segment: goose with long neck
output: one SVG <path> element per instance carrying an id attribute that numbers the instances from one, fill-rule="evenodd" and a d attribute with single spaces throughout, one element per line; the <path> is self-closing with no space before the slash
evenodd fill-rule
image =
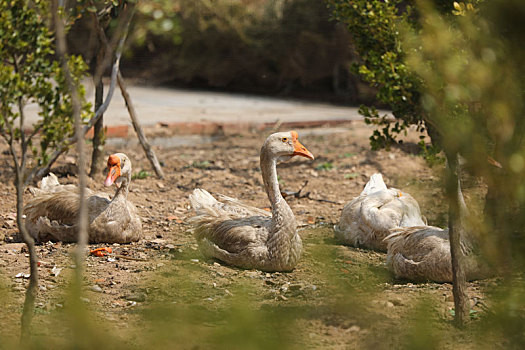
<path id="1" fill-rule="evenodd" d="M 424 225 L 420 226 L 394 228 L 384 241 L 387 245 L 387 267 L 396 277 L 418 282 L 423 281 L 446 282 L 452 282 L 452 267 L 449 234 L 448 228 L 444 229 L 437 227 Z M 477 254 L 477 248 L 474 239 L 471 234 L 471 230 L 467 224 L 463 231 L 460 240 L 460 247 L 465 257 L 464 266 L 467 280 L 474 280 L 486 277 L 493 273 Z M 459 214 L 463 223 L 468 223 L 469 212 L 464 200 L 458 179 L 458 201 L 460 205 Z"/>
<path id="2" fill-rule="evenodd" d="M 345 205 L 340 218 L 339 224 L 335 226 L 335 236 L 340 242 L 351 246 L 371 249 L 385 252 L 388 244 L 382 240 L 390 234 L 389 230 L 396 227 L 426 225 L 421 215 L 419 206 L 416 200 L 409 194 L 393 188 L 387 188 L 380 173 L 373 174 L 361 194 Z"/>
<path id="3" fill-rule="evenodd" d="M 104 184 L 110 187 L 113 183 L 117 188 L 113 199 L 109 200 L 105 194 L 98 194 L 88 191 L 86 197 L 88 212 L 88 235 L 90 243 L 126 243 L 139 240 L 142 235 L 142 227 L 141 220 L 134 205 L 127 200 L 131 178 L 131 161 L 124 153 L 116 153 L 108 157 L 108 174 Z M 79 195 L 77 190 L 72 190 L 68 187 L 48 190 L 36 194 L 27 204 L 23 210 L 26 217 L 25 224 L 30 234 L 38 241 L 44 241 L 51 240 L 55 241 L 72 242 L 77 242 L 78 226 Z"/>
<path id="4" fill-rule="evenodd" d="M 195 226 L 195 235 L 201 251 L 207 258 L 214 258 L 231 265 L 249 269 L 253 268 L 265 271 L 290 271 L 295 267 L 300 257 L 302 249 L 301 239 L 297 233 L 296 221 L 293 212 L 282 196 L 279 187 L 276 166 L 278 161 L 285 161 L 296 155 L 314 159 L 313 155 L 298 141 L 298 134 L 294 131 L 271 134 L 266 140 L 261 149 L 260 160 L 261 172 L 265 189 L 271 205 L 271 214 L 263 210 L 243 204 L 235 199 L 219 195 L 219 201 L 206 191 L 201 189 L 196 189 L 190 196 L 190 201 L 196 213 L 195 217 L 190 220 Z"/>

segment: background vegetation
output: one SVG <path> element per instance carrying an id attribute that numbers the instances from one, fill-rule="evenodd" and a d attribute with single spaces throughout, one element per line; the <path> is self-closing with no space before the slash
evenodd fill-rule
<path id="1" fill-rule="evenodd" d="M 504 348 L 520 348 L 525 341 L 525 289 L 523 284 L 525 204 L 525 151 L 523 146 L 525 77 L 523 39 L 525 24 L 525 4 L 519 0 L 501 0 L 484 3 L 442 1 L 430 2 L 342 0 L 328 0 L 329 7 L 318 1 L 158 1 L 139 2 L 127 64 L 136 76 L 163 82 L 253 91 L 289 93 L 300 87 L 304 91 L 328 91 L 346 96 L 349 101 L 362 102 L 356 78 L 349 71 L 350 62 L 357 61 L 353 69 L 377 90 L 377 102 L 390 107 L 397 119 L 393 123 L 370 106 L 361 109 L 368 121 L 381 127 L 371 138 L 373 148 L 387 147 L 411 124 L 428 131 L 436 145 L 427 152 L 437 152 L 440 147 L 462 155 L 468 172 L 487 185 L 488 191 L 484 216 L 473 218 L 471 225 L 477 229 L 487 261 L 501 268 L 502 280 L 492 290 L 491 309 L 466 332 L 453 328 L 442 318 L 433 317 L 432 303 L 421 300 L 421 307 L 415 307 L 400 337 L 395 326 L 387 328 L 387 346 L 413 347 L 451 345 L 440 339 L 467 336 L 470 342 L 489 348 L 496 344 Z M 73 323 L 78 329 L 67 328 L 71 317 L 90 319 L 81 309 L 70 308 L 41 316 L 44 335 L 27 346 L 37 348 L 50 346 L 106 348 L 193 346 L 198 333 L 203 344 L 256 348 L 293 346 L 297 340 L 293 323 L 315 314 L 358 311 L 363 315 L 362 324 L 372 325 L 381 314 L 366 309 L 379 284 L 393 282 L 368 268 L 358 267 L 359 277 L 351 278 L 341 273 L 340 262 L 334 263 L 335 248 L 326 251 L 321 238 L 328 239 L 327 230 L 310 240 L 312 256 L 306 263 L 314 279 L 322 280 L 327 288 L 319 302 L 306 311 L 303 305 L 286 308 L 259 300 L 248 279 L 222 304 L 211 306 L 203 302 L 209 290 L 194 290 L 192 280 L 168 270 L 149 283 L 157 287 L 159 304 L 140 312 L 129 332 L 101 343 L 99 339 L 108 335 L 95 323 Z M 34 127 L 43 131 L 41 150 L 36 152 L 44 163 L 48 151 L 71 132 L 71 103 L 64 87 L 63 73 L 54 59 L 53 35 L 46 26 L 43 3 L 36 1 L 29 7 L 18 1 L 0 1 L 0 52 L 4 63 L 0 66 L 1 128 L 18 140 L 24 131 L 13 122 L 22 115 L 18 104 L 33 101 L 40 103 L 43 123 Z M 193 306 L 165 305 L 173 285 L 180 289 L 180 300 Z M 85 69 L 82 59 L 74 57 L 70 60 L 77 84 Z M 58 323 L 63 327 L 58 338 L 48 334 L 49 329 Z M 0 347 L 16 347 L 12 337 L 3 335 L 7 339 Z M 81 23 L 69 37 L 74 42 L 81 31 Z M 208 273 L 200 268 L 186 267 L 197 275 Z M 373 333 L 365 343 L 377 347 Z M 254 300 L 267 307 L 252 308 Z M 345 31 L 337 22 L 344 23 L 349 31 Z M 205 328 L 209 318 L 213 327 Z M 136 332 L 140 325 L 145 334 Z M 0 305 L 9 304 L 0 298 Z"/>

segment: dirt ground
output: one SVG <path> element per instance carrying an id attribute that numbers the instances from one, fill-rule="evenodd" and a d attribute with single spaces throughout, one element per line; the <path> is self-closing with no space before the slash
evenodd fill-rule
<path id="1" fill-rule="evenodd" d="M 106 147 L 105 153 L 125 152 L 132 161 L 135 174 L 147 177 L 133 179 L 128 199 L 136 205 L 143 220 L 144 238 L 135 244 L 90 245 L 90 249 L 110 245 L 114 252 L 106 257 L 87 256 L 83 300 L 94 322 L 89 326 L 92 333 L 109 332 L 104 342 L 122 348 L 149 347 L 172 348 L 257 348 L 273 346 L 296 348 L 380 348 L 403 347 L 429 341 L 445 349 L 458 341 L 462 348 L 474 348 L 469 333 L 456 331 L 451 324 L 453 304 L 451 284 L 415 284 L 393 279 L 385 267 L 385 254 L 343 246 L 334 240 L 332 227 L 337 222 L 344 204 L 360 193 L 371 174 L 381 171 L 387 184 L 413 194 L 430 224 L 443 227 L 446 222 L 446 207 L 441 190 L 442 165 L 429 168 L 422 157 L 416 156 L 418 135 L 412 130 L 403 145 L 387 151 L 370 151 L 368 141 L 372 129 L 361 122 L 352 122 L 341 127 L 298 130 L 300 140 L 317 158 L 313 161 L 295 158 L 278 166 L 282 191 L 298 192 L 307 181 L 299 199 L 290 194 L 287 199 L 298 220 L 304 245 L 303 256 L 296 269 L 289 273 L 267 273 L 234 268 L 204 259 L 198 249 L 186 219 L 192 216 L 187 196 L 197 187 L 234 197 L 260 208 L 268 208 L 269 204 L 262 186 L 258 154 L 261 144 L 271 131 L 221 136 L 210 143 L 196 142 L 177 147 L 155 147 L 167 178 L 160 180 L 155 177 L 143 152 L 138 146 Z M 19 319 L 29 270 L 27 253 L 17 234 L 14 179 L 6 144 L 0 147 L 0 204 L 0 307 L 0 339 L 9 345 L 19 332 Z M 40 283 L 34 329 L 43 349 L 65 346 L 72 331 L 67 326 L 68 286 L 75 267 L 70 257 L 74 244 L 46 243 L 38 246 Z M 483 313 L 486 290 L 498 281 L 487 280 L 468 284 L 474 315 Z M 76 183 L 77 178 L 66 170 L 74 169 L 75 158 L 71 155 L 61 159 L 54 171 L 60 175 L 61 183 Z M 466 198 L 474 203 L 484 190 L 475 179 L 465 183 Z M 91 189 L 109 193 L 115 191 L 103 187 L 103 178 L 102 174 L 88 183 Z M 161 127 L 148 130 L 148 137 L 169 136 Z M 432 337 L 427 328 L 450 335 L 442 338 Z M 413 332 L 426 335 L 416 339 Z"/>

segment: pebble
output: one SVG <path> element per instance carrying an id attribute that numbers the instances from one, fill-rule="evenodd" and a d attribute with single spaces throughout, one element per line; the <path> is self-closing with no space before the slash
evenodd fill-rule
<path id="1" fill-rule="evenodd" d="M 258 272 L 256 271 L 247 271 L 246 274 L 248 277 L 255 278 L 258 276 Z"/>
<path id="2" fill-rule="evenodd" d="M 199 262 L 199 259 L 192 259 L 189 261 L 194 262 Z"/>
<path id="3" fill-rule="evenodd" d="M 355 325 L 351 326 L 348 330 L 350 332 L 358 332 L 362 329 L 359 326 Z"/>
<path id="4" fill-rule="evenodd" d="M 132 294 L 124 296 L 125 299 L 129 301 L 139 302 L 143 302 L 146 300 L 146 296 L 144 294 L 140 293 L 135 293 L 137 294 Z"/>
<path id="5" fill-rule="evenodd" d="M 104 292 L 103 291 L 103 289 L 99 286 L 95 284 L 96 285 L 91 286 L 90 290 L 91 288 L 91 292 L 92 291 L 100 293 Z"/>
<path id="6" fill-rule="evenodd" d="M 51 275 L 57 277 L 60 273 L 62 270 L 62 268 L 58 268 L 55 266 L 54 266 L 51 271 Z"/>

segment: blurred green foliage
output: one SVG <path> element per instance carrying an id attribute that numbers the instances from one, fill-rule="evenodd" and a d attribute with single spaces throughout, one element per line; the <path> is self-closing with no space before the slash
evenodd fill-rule
<path id="1" fill-rule="evenodd" d="M 336 23 L 329 21 L 329 12 L 324 2 L 315 0 L 271 1 L 261 0 L 219 1 L 201 0 L 151 0 L 140 2 L 130 36 L 131 49 L 128 53 L 128 64 L 123 68 L 140 70 L 154 80 L 165 82 L 172 81 L 223 88 L 238 88 L 246 91 L 287 92 L 297 87 L 330 90 L 356 98 L 356 79 L 347 71 L 351 55 L 347 31 Z"/>
<path id="2" fill-rule="evenodd" d="M 425 83 L 409 68 L 407 62 L 407 49 L 403 39 L 403 33 L 408 29 L 418 31 L 420 27 L 419 14 L 412 1 L 398 0 L 387 1 L 381 0 L 326 0 L 333 11 L 334 18 L 347 26 L 360 61 L 353 64 L 352 69 L 372 86 L 377 88 L 377 100 L 388 107 L 392 111 L 395 121 L 385 115 L 381 115 L 375 107 L 362 105 L 359 111 L 365 118 L 365 122 L 378 126 L 370 138 L 372 149 L 389 148 L 410 125 L 415 125 L 420 132 L 427 130 L 432 139 L 433 145 L 428 146 L 424 141 L 420 142 L 424 156 L 433 162 L 440 151 L 440 130 L 426 117 L 426 111 L 421 104 L 421 95 Z M 454 8 L 454 2 L 447 0 L 435 0 L 434 3 L 441 14 L 452 16 L 452 10 L 462 14 L 466 9 L 466 4 L 458 5 L 459 11 Z M 470 1 L 477 4 L 477 0 Z"/>
<path id="3" fill-rule="evenodd" d="M 0 131 L 9 135 L 11 128 L 16 141 L 20 138 L 21 131 L 17 119 L 27 103 L 38 103 L 40 119 L 32 128 L 36 131 L 41 131 L 40 146 L 29 145 L 41 164 L 45 164 L 48 160 L 49 153 L 55 149 L 66 139 L 74 134 L 73 119 L 71 100 L 66 84 L 65 77 L 59 62 L 53 58 L 54 52 L 54 41 L 53 34 L 47 26 L 48 2 L 44 1 L 29 2 L 21 0 L 2 0 L 0 4 L 0 56 L 2 60 L 0 67 Z M 85 75 L 86 66 L 80 56 L 70 56 L 69 61 L 69 66 L 82 101 L 82 120 L 90 118 L 90 104 L 85 102 L 85 91 L 80 81 Z"/>
<path id="4" fill-rule="evenodd" d="M 391 119 L 384 115 L 380 115 L 376 108 L 362 105 L 359 112 L 364 116 L 367 123 L 377 125 L 377 129 L 370 138 L 372 149 L 385 148 L 396 141 L 397 135 L 404 131 L 409 125 L 414 124 L 423 131 L 424 114 L 419 103 L 421 87 L 420 79 L 408 69 L 406 62 L 406 53 L 403 47 L 401 32 L 406 27 L 416 28 L 417 22 L 413 8 L 410 3 L 402 0 L 385 1 L 381 0 L 327 0 L 333 11 L 334 18 L 347 26 L 350 32 L 355 49 L 361 60 L 352 67 L 353 71 L 361 75 L 365 81 L 378 89 L 377 96 L 378 101 L 388 106 L 396 119 L 395 123 L 391 123 Z"/>
<path id="5" fill-rule="evenodd" d="M 483 215 L 470 217 L 485 256 L 502 274 L 505 282 L 494 294 L 494 308 L 489 327 L 507 335 L 509 348 L 521 348 L 525 340 L 525 290 L 523 286 L 523 273 L 525 266 L 525 150 L 523 139 L 525 131 L 525 50 L 523 46 L 523 35 L 525 28 L 525 3 L 518 0 L 498 0 L 479 4 L 455 3 L 450 16 L 444 16 L 428 1 L 419 3 L 421 30 L 407 32 L 406 44 L 409 49 L 408 62 L 412 70 L 419 75 L 424 82 L 421 100 L 429 121 L 439 130 L 442 145 L 448 152 L 461 154 L 468 172 L 483 179 L 488 188 Z"/>

